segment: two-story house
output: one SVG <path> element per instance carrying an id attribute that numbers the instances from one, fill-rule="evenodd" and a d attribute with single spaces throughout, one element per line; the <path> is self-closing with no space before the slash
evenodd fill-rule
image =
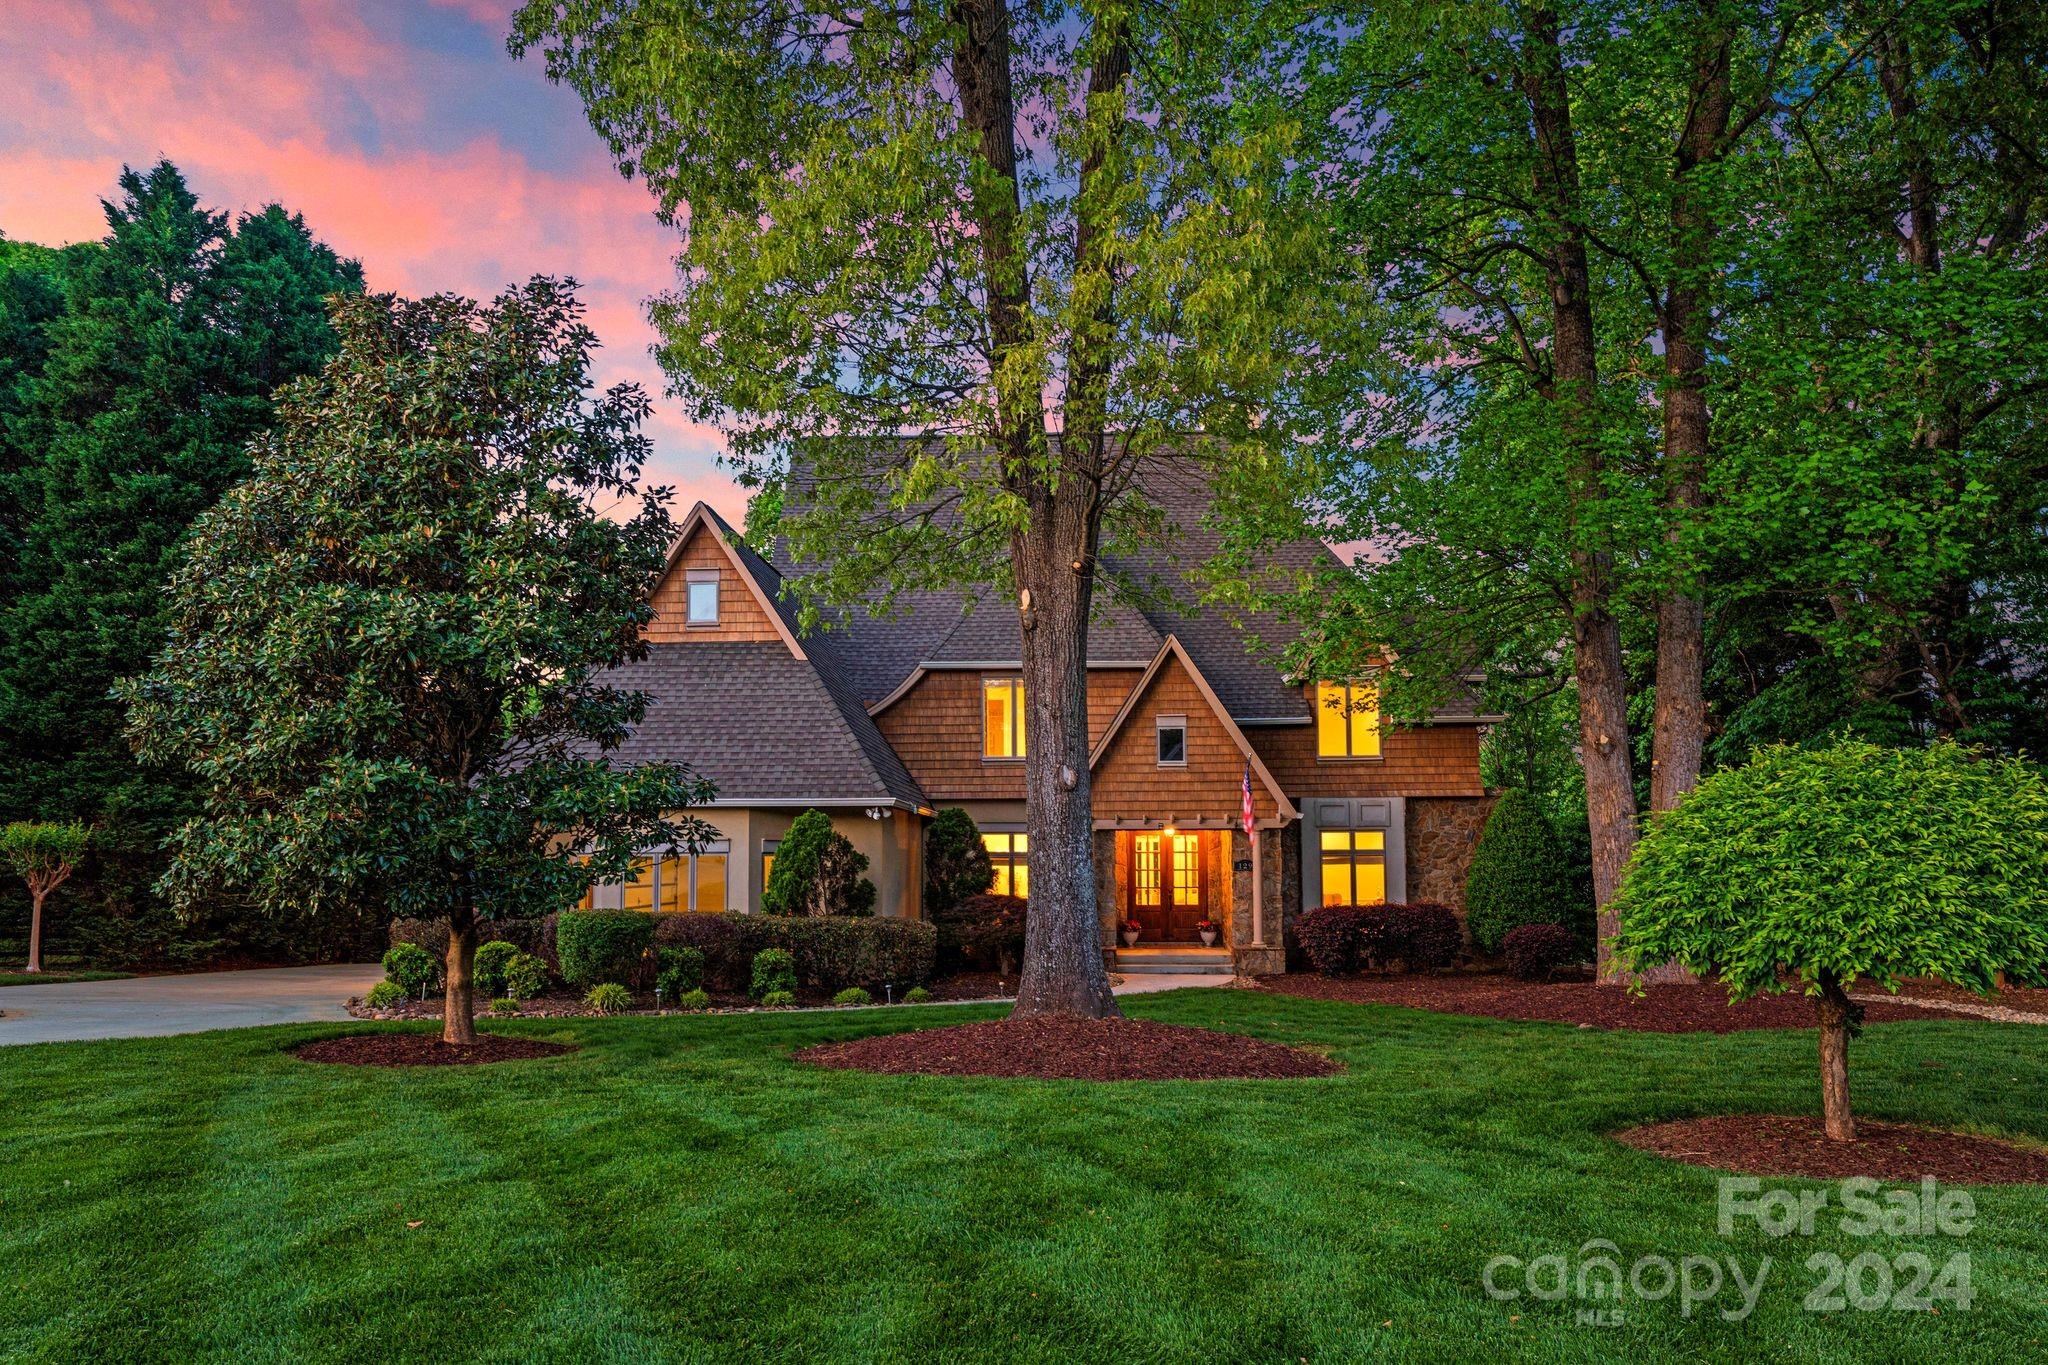
<path id="1" fill-rule="evenodd" d="M 821 808 L 869 859 L 879 913 L 919 917 L 923 830 L 940 806 L 963 806 L 979 825 L 995 866 L 995 890 L 1029 896 L 1031 869 L 1022 763 L 1027 746 L 1017 613 L 1007 600 L 919 593 L 885 616 L 850 611 L 830 629 L 805 632 L 783 590 L 783 571 L 750 548 L 716 512 L 700 502 L 689 514 L 655 595 L 649 659 L 623 669 L 622 684 L 650 694 L 649 714 L 623 750 L 623 761 L 680 760 L 717 784 L 718 799 L 700 814 L 725 837 L 698 851 L 652 852 L 631 883 L 596 889 L 592 904 L 665 911 L 756 910 L 781 837 L 804 808 Z M 1287 678 L 1269 656 L 1289 630 L 1272 616 L 1241 620 L 1195 603 L 1182 585 L 1182 607 L 1155 614 L 1112 603 L 1091 627 L 1087 660 L 1096 866 L 1105 952 L 1116 953 L 1121 920 L 1143 924 L 1142 946 L 1199 949 L 1198 923 L 1221 926 L 1214 957 L 1249 972 L 1284 971 L 1286 930 L 1298 912 L 1319 904 L 1431 899 L 1460 907 L 1467 863 L 1488 803 L 1478 768 L 1482 715 L 1445 712 L 1423 726 L 1382 726 L 1369 685 Z M 1171 584 L 1215 550 L 1201 524 L 1207 489 L 1193 479 L 1161 479 L 1146 488 L 1178 528 L 1174 555 L 1127 567 Z M 1314 542 L 1275 549 L 1278 567 L 1303 567 L 1332 551 Z M 1243 832 L 1247 787 L 1258 847 Z"/>

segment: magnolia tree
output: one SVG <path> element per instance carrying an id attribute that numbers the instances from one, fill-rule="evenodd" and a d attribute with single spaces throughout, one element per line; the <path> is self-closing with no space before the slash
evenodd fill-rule
<path id="1" fill-rule="evenodd" d="M 1116 1014 L 1101 958 L 1092 837 L 1084 659 L 1098 589 L 1124 591 L 1101 572 L 1103 541 L 1159 526 L 1140 479 L 1146 465 L 1227 466 L 1249 480 L 1280 451 L 1343 440 L 1334 416 L 1366 401 L 1358 387 L 1330 380 L 1340 328 L 1359 297 L 1318 208 L 1344 111 L 1309 107 L 1303 81 L 1328 39 L 1309 10 L 1193 0 L 1151 5 L 915 0 L 892 8 L 721 0 L 689 5 L 533 0 L 516 17 L 513 50 L 542 49 L 550 77 L 573 86 L 625 171 L 643 178 L 682 237 L 677 281 L 653 306 L 662 363 L 690 415 L 726 428 L 740 481 L 759 490 L 749 531 L 780 534 L 808 566 L 798 589 L 843 602 L 960 585 L 1014 602 L 1027 707 L 1024 775 L 1034 868 L 1017 1013 Z"/>
<path id="2" fill-rule="evenodd" d="M 1623 884 L 1620 958 L 1629 969 L 1672 960 L 1698 973 L 1718 975 L 1734 999 L 1798 988 L 1813 998 L 1819 1017 L 1823 1111 L 1828 1138 L 1847 1142 L 1856 1137 L 1848 1089 L 1847 1048 L 1862 1013 L 1848 993 L 1860 976 L 1893 990 L 1901 979 L 1932 976 L 1983 994 L 1994 989 L 2002 972 L 2025 982 L 2048 976 L 2048 787 L 2039 768 L 2021 759 L 1992 758 L 1944 741 L 1928 749 L 1899 751 L 1856 742 L 1821 750 L 1770 748 L 1745 767 L 1717 772 L 1645 835 Z"/>
<path id="3" fill-rule="evenodd" d="M 644 713 L 645 696 L 608 685 L 607 669 L 645 654 L 641 633 L 674 530 L 665 489 L 647 492 L 634 516 L 613 520 L 596 509 L 638 497 L 648 400 L 630 384 L 594 397 L 587 392 L 592 337 L 569 283 L 539 278 L 486 306 L 444 295 L 413 303 L 388 295 L 341 299 L 333 313 L 342 348 L 320 373 L 281 390 L 276 428 L 252 445 L 253 473 L 198 523 L 188 566 L 173 579 L 173 631 L 151 674 L 127 686 L 132 735 L 145 759 L 188 766 L 202 782 L 204 811 L 176 834 L 167 888 L 182 907 L 231 886 L 276 912 L 383 899 L 395 915 L 447 920 L 445 1042 L 473 1043 L 472 965 L 479 921 L 560 910 L 596 881 L 622 879 L 636 847 L 703 842 L 709 828 L 677 813 L 710 794 L 679 766 L 616 767 L 606 758 Z"/>
<path id="4" fill-rule="evenodd" d="M 31 897 L 31 915 L 26 972 L 41 973 L 42 913 L 49 895 L 69 879 L 84 856 L 90 840 L 90 829 L 82 823 L 14 822 L 0 828 L 0 861 L 25 881 Z"/>

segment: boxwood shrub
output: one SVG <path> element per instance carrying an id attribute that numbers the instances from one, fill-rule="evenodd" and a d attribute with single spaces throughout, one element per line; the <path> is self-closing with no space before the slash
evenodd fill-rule
<path id="1" fill-rule="evenodd" d="M 1522 980 L 1546 980 L 1553 970 L 1579 956 L 1576 936 L 1559 924 L 1518 925 L 1503 937 L 1502 948 L 1511 975 Z"/>
<path id="2" fill-rule="evenodd" d="M 411 996 L 419 996 L 440 978 L 441 960 L 420 945 L 408 942 L 394 943 L 382 960 L 387 979 Z"/>
<path id="3" fill-rule="evenodd" d="M 793 993 L 796 982 L 793 957 L 788 951 L 777 948 L 767 948 L 756 954 L 751 965 L 750 995 L 763 1000 L 772 995 Z"/>
<path id="4" fill-rule="evenodd" d="M 523 952 L 515 954 L 505 965 L 503 985 L 505 995 L 518 1002 L 535 998 L 545 993 L 549 987 L 551 974 L 547 965 L 541 958 L 532 954 Z"/>
<path id="5" fill-rule="evenodd" d="M 705 986 L 738 994 L 750 990 L 753 958 L 764 949 L 779 948 L 791 954 L 798 986 L 832 993 L 855 984 L 872 990 L 889 983 L 901 988 L 928 980 L 933 969 L 938 934 L 930 923 L 894 918 L 792 917 L 742 913 L 699 914 L 653 916 L 655 942 L 662 947 L 694 947 L 704 954 L 703 979 Z"/>
<path id="6" fill-rule="evenodd" d="M 832 1004 L 840 1006 L 870 1005 L 873 999 L 871 993 L 862 987 L 855 986 L 846 988 L 836 993 L 832 998 Z"/>
<path id="7" fill-rule="evenodd" d="M 489 998 L 505 996 L 505 970 L 508 963 L 520 954 L 518 946 L 506 940 L 494 939 L 479 946 L 475 952 L 473 962 L 473 986 L 477 993 Z"/>
<path id="8" fill-rule="evenodd" d="M 663 999 L 672 1002 L 699 988 L 703 980 L 704 970 L 704 953 L 699 949 L 687 946 L 663 946 L 658 951 L 658 968 L 657 987 Z"/>
<path id="9" fill-rule="evenodd" d="M 479 936 L 485 939 L 506 941 L 523 951 L 542 957 L 552 965 L 554 954 L 552 916 L 543 917 L 535 916 L 483 920 L 478 927 Z M 445 961 L 448 938 L 448 926 L 445 919 L 403 918 L 392 921 L 388 936 L 389 943 L 407 942 L 418 944 L 434 955 L 437 961 Z"/>
<path id="10" fill-rule="evenodd" d="M 653 937 L 654 926 L 650 915 L 633 911 L 579 911 L 560 915 L 556 928 L 556 948 L 562 976 L 573 988 L 584 989 L 602 983 L 631 984 L 638 978 Z"/>

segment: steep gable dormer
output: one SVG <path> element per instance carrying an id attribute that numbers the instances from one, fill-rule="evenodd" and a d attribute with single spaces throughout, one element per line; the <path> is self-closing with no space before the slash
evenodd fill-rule
<path id="1" fill-rule="evenodd" d="M 800 658 L 803 653 L 769 598 L 769 589 L 758 581 L 730 542 L 731 530 L 706 504 L 698 503 L 685 519 L 667 566 L 652 595 L 654 619 L 642 633 L 653 644 L 781 642 Z"/>

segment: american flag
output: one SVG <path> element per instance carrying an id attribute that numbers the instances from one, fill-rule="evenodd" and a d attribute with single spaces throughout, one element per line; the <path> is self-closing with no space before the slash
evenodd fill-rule
<path id="1" fill-rule="evenodd" d="M 1255 815 L 1251 778 L 1251 770 L 1247 759 L 1244 767 L 1241 787 L 1242 797 L 1242 823 L 1247 839 L 1252 838 L 1254 833 Z"/>

